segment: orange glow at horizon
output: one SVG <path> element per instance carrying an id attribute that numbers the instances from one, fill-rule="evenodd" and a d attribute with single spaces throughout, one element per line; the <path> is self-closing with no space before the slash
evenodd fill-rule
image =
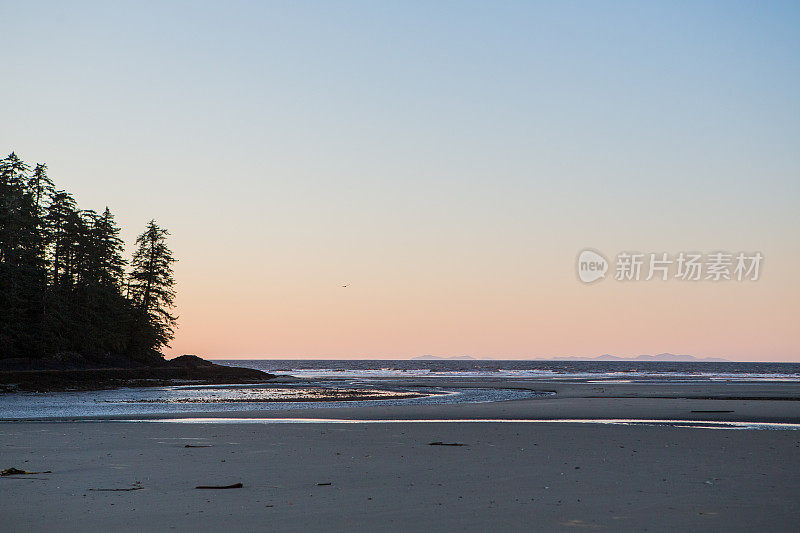
<path id="1" fill-rule="evenodd" d="M 572 258 L 566 255 L 563 265 L 552 261 L 527 274 L 521 267 L 497 276 L 475 267 L 449 273 L 394 269 L 394 275 L 382 280 L 377 276 L 355 279 L 339 277 L 322 272 L 307 271 L 303 278 L 291 278 L 289 273 L 259 276 L 256 268 L 225 286 L 208 286 L 201 277 L 186 271 L 182 281 L 179 304 L 193 311 L 181 317 L 181 328 L 169 356 L 192 353 L 211 358 L 324 358 L 399 359 L 428 354 L 444 356 L 467 355 L 500 359 L 550 358 L 560 356 L 594 356 L 608 353 L 622 357 L 663 352 L 739 360 L 793 361 L 798 358 L 796 329 L 797 301 L 787 300 L 784 283 L 791 275 L 768 263 L 763 279 L 753 282 L 618 282 L 610 278 L 589 286 L 576 280 Z"/>

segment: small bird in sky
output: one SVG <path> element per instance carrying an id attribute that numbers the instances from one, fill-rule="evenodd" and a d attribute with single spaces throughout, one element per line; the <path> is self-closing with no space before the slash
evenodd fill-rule
<path id="1" fill-rule="evenodd" d="M 348 284 L 343 285 L 340 287 L 344 287 L 342 288 L 347 287 L 348 287 Z"/>

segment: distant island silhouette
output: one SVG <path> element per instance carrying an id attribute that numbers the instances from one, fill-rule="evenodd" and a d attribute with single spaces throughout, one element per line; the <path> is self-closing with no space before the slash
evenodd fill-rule
<path id="1" fill-rule="evenodd" d="M 685 355 L 666 353 L 652 355 L 645 354 L 631 357 L 622 357 L 609 354 L 605 354 L 594 357 L 568 356 L 560 356 L 545 358 L 532 358 L 527 360 L 554 361 L 630 361 L 643 362 L 647 361 L 664 362 L 731 362 L 730 360 L 712 357 L 699 358 L 691 355 Z M 412 357 L 411 360 L 503 360 L 485 357 L 478 358 L 466 355 L 462 356 L 443 357 L 432 355 L 421 355 L 423 356 Z"/>
<path id="2" fill-rule="evenodd" d="M 431 355 L 424 355 L 420 356 L 411 358 L 413 360 L 491 360 L 491 358 L 476 358 L 468 355 L 460 356 L 443 357 L 439 356 Z"/>

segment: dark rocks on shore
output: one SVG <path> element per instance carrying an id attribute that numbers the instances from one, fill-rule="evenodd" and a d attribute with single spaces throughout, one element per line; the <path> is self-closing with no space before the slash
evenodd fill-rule
<path id="1" fill-rule="evenodd" d="M 176 367 L 191 368 L 220 366 L 208 361 L 207 361 L 195 355 L 183 355 L 166 362 L 171 366 Z"/>
<path id="2" fill-rule="evenodd" d="M 219 365 L 193 355 L 184 355 L 171 360 L 155 357 L 145 364 L 123 357 L 108 356 L 97 358 L 89 358 L 76 354 L 60 354 L 54 357 L 38 359 L 0 359 L 0 392 L 27 391 L 42 392 L 64 390 L 88 390 L 127 387 L 161 386 L 188 382 L 200 384 L 256 383 L 270 380 L 276 376 L 259 370 Z"/>

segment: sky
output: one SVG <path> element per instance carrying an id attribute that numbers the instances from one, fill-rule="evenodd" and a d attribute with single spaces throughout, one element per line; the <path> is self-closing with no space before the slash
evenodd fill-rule
<path id="1" fill-rule="evenodd" d="M 0 85 L 0 149 L 32 162 L 46 162 L 58 186 L 73 192 L 81 208 L 112 208 L 131 253 L 135 237 L 152 217 L 171 232 L 170 245 L 176 257 L 178 331 L 167 356 L 189 353 L 212 358 L 403 358 L 424 355 L 517 358 L 674 353 L 748 361 L 800 361 L 800 213 L 800 4 L 789 2 L 199 2 L 0 2 L 2 74 Z M 613 264 L 607 278 L 585 285 L 576 276 L 576 257 L 588 247 L 613 261 L 619 253 L 760 252 L 764 258 L 757 281 L 615 281 Z"/>

